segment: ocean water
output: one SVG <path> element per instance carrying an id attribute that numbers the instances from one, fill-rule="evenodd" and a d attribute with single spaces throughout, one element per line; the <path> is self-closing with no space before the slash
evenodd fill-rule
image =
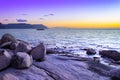
<path id="1" fill-rule="evenodd" d="M 87 47 L 90 48 L 94 48 L 98 50 L 105 49 L 112 49 L 120 51 L 120 30 L 118 29 L 113 29 L 115 30 L 109 29 L 70 29 L 64 28 L 66 29 L 62 28 L 55 28 L 51 29 L 42 30 L 28 29 L 0 29 L 0 38 L 3 34 L 8 33 L 9 33 L 15 36 L 16 38 L 24 40 L 32 44 L 32 45 L 36 45 L 40 42 L 42 41 L 43 42 L 48 45 L 51 45 L 51 47 L 64 47 L 65 45 L 66 49 L 71 48 L 83 48 Z"/>
<path id="2" fill-rule="evenodd" d="M 59 28 L 53 28 L 51 29 L 42 30 L 30 29 L 0 29 L 0 38 L 3 34 L 8 33 L 9 33 L 16 37 L 18 39 L 20 39 L 29 42 L 32 46 L 36 46 L 37 45 L 41 42 L 44 42 L 48 48 L 59 48 L 61 52 L 62 51 L 66 51 L 70 52 L 74 54 L 78 54 L 83 57 L 89 57 L 84 53 L 86 52 L 80 49 L 88 48 L 92 48 L 96 50 L 97 52 L 98 53 L 94 56 L 98 56 L 99 58 L 99 54 L 98 52 L 101 50 L 115 50 L 120 51 L 120 30 L 118 29 L 75 29 Z M 102 60 L 105 65 L 106 63 Z"/>

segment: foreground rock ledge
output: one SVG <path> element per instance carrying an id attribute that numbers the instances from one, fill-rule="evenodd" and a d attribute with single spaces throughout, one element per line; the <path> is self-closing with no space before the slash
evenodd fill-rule
<path id="1" fill-rule="evenodd" d="M 9 68 L 5 70 L 0 72 L 0 77 L 1 77 L 5 74 L 11 74 L 15 76 L 20 80 L 110 80 L 110 78 L 99 74 L 93 71 L 89 70 L 89 66 L 86 61 L 79 61 L 73 58 L 71 58 L 64 56 L 60 56 L 53 54 L 49 55 L 46 55 L 46 60 L 42 62 L 34 62 L 32 66 L 30 68 L 26 69 L 18 70 L 19 69 Z"/>

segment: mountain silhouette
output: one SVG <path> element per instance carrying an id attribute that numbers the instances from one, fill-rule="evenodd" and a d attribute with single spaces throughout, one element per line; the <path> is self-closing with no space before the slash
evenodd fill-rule
<path id="1" fill-rule="evenodd" d="M 0 29 L 47 29 L 48 27 L 42 24 L 32 24 L 20 23 L 16 23 L 8 24 L 4 24 L 0 23 Z"/>

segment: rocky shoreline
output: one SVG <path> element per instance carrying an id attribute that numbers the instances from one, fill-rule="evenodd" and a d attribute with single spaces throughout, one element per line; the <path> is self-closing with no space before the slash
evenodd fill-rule
<path id="1" fill-rule="evenodd" d="M 119 80 L 120 78 L 120 70 L 119 68 L 117 69 L 100 63 L 100 58 L 98 57 L 89 58 L 81 57 L 80 56 L 76 54 L 76 55 L 70 53 L 64 52 L 58 52 L 57 50 L 51 49 L 47 49 L 43 42 L 39 44 L 40 45 L 34 47 L 34 48 L 30 46 L 30 44 L 24 41 L 16 39 L 15 37 L 8 33 L 2 36 L 0 42 L 0 80 Z M 112 62 L 119 64 L 120 57 L 120 53 L 118 51 L 112 50 L 101 50 L 103 51 L 99 51 L 99 54 L 103 57 L 111 58 Z M 97 52 L 93 49 L 89 48 L 90 49 L 83 49 L 85 50 L 87 55 L 95 55 L 96 53 Z"/>

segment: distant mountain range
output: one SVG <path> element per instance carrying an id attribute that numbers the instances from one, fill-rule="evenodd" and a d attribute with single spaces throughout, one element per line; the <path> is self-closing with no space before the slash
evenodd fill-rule
<path id="1" fill-rule="evenodd" d="M 19 23 L 5 24 L 1 24 L 0 22 L 0 29 L 48 29 L 48 27 L 42 24 L 34 24 L 33 26 L 33 24 Z"/>

